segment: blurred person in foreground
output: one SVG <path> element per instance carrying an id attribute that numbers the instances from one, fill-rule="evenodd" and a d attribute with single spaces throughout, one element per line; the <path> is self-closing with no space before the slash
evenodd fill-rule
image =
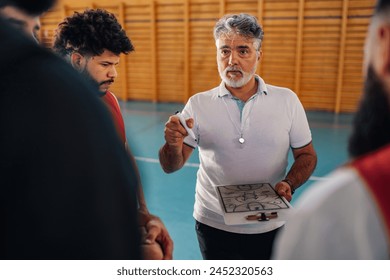
<path id="1" fill-rule="evenodd" d="M 78 71 L 89 80 L 98 85 L 100 98 L 108 108 L 111 113 L 123 146 L 129 153 L 132 163 L 129 167 L 137 170 L 138 177 L 139 175 L 134 157 L 132 156 L 127 142 L 124 122 L 118 101 L 115 95 L 109 90 L 117 77 L 117 67 L 120 61 L 120 55 L 129 53 L 134 50 L 133 46 L 125 31 L 112 13 L 102 9 L 88 9 L 81 13 L 76 12 L 71 16 L 66 18 L 60 23 L 56 32 L 54 46 L 54 51 L 66 60 Z M 149 213 L 144 196 L 140 178 L 138 179 L 138 192 L 140 224 L 144 243 L 143 245 L 145 258 L 160 259 L 172 259 L 173 246 L 173 242 L 166 228 L 160 219 L 156 216 Z"/>
<path id="2" fill-rule="evenodd" d="M 136 171 L 130 168 L 130 160 L 118 137 L 110 115 L 96 95 L 96 89 L 84 81 L 74 69 L 51 52 L 40 47 L 23 32 L 10 25 L 8 18 L 0 17 L 0 156 L 0 217 L 3 225 L 0 234 L 0 259 L 41 259 L 45 260 L 60 259 L 141 259 L 141 239 L 138 227 L 136 189 L 138 181 Z M 45 0 L 20 0 L 8 1 L 0 0 L 0 4 L 11 4 L 33 17 L 42 13 L 52 6 L 55 1 Z"/>
<path id="3" fill-rule="evenodd" d="M 317 184 L 309 189 L 301 198 L 297 204 L 297 210 L 277 237 L 273 258 L 279 259 L 389 259 L 390 255 L 390 144 L 390 0 L 378 1 L 367 34 L 365 47 L 364 66 L 365 85 L 364 92 L 360 106 L 355 116 L 352 134 L 349 141 L 349 152 L 352 160 L 333 172 L 326 181 Z"/>
<path id="4" fill-rule="evenodd" d="M 224 222 L 223 211 L 218 201 L 216 186 L 225 185 L 236 185 L 260 183 L 270 183 L 279 194 L 290 201 L 295 190 L 309 178 L 315 168 L 317 160 L 305 111 L 296 94 L 288 89 L 268 84 L 255 73 L 262 56 L 263 30 L 255 17 L 248 14 L 224 15 L 215 25 L 214 32 L 218 70 L 222 80 L 220 85 L 208 91 L 196 94 L 190 98 L 182 112 L 197 141 L 191 137 L 180 123 L 177 115 L 171 116 L 165 126 L 164 135 L 166 142 L 159 151 L 160 164 L 165 172 L 170 173 L 182 168 L 197 146 L 199 150 L 200 166 L 197 175 L 195 203 L 193 215 L 196 221 L 196 231 L 203 259 L 270 259 L 275 234 L 285 222 L 260 222 L 256 224 L 228 225 Z M 295 161 L 287 172 L 288 154 L 291 150 Z"/>
<path id="5" fill-rule="evenodd" d="M 32 7 L 32 4 L 26 9 L 23 2 L 28 2 L 26 1 L 0 0 L 0 16 L 6 21 L 14 27 L 24 32 L 32 38 L 38 42 L 38 33 L 41 27 L 40 20 L 40 15 L 46 11 L 44 9 L 48 9 L 51 1 L 41 1 L 47 3 L 43 10 L 39 8 L 39 3 L 37 7 L 38 8 Z"/>

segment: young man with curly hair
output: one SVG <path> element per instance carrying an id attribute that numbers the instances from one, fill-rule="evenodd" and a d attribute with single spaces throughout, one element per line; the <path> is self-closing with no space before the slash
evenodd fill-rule
<path id="1" fill-rule="evenodd" d="M 128 151 L 129 149 L 127 143 L 123 118 L 121 112 L 117 98 L 109 89 L 114 82 L 118 74 L 116 68 L 119 63 L 121 53 L 127 54 L 135 49 L 125 31 L 119 23 L 113 14 L 101 9 L 88 9 L 81 13 L 76 12 L 59 24 L 55 37 L 54 51 L 62 57 L 69 61 L 71 65 L 86 77 L 97 84 L 101 98 L 107 106 L 113 117 L 119 136 Z M 150 258 L 159 258 L 172 259 L 173 243 L 168 232 L 161 220 L 157 217 L 149 213 L 145 201 L 141 184 L 139 177 L 138 195 L 139 201 L 140 224 L 143 228 L 145 244 L 144 256 Z M 160 247 L 157 245 L 161 245 L 160 256 L 153 256 L 153 252 L 158 253 Z M 137 169 L 134 158 L 131 156 L 133 166 Z"/>

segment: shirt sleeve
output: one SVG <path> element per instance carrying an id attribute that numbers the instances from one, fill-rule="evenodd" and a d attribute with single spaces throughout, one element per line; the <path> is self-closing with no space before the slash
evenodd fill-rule
<path id="1" fill-rule="evenodd" d="M 305 111 L 301 103 L 296 95 L 294 93 L 294 104 L 292 114 L 292 121 L 290 133 L 290 144 L 292 148 L 299 148 L 309 144 L 312 140 L 311 132 Z"/>

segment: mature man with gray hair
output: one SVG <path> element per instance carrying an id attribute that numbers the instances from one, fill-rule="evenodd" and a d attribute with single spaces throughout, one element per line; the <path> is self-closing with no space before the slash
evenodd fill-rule
<path id="1" fill-rule="evenodd" d="M 310 177 L 316 165 L 317 158 L 312 143 L 311 133 L 303 107 L 295 93 L 288 89 L 267 84 L 255 73 L 262 56 L 261 44 L 263 39 L 263 30 L 255 17 L 247 14 L 238 14 L 223 16 L 216 24 L 214 30 L 218 68 L 222 81 L 218 87 L 192 96 L 181 113 L 186 120 L 187 130 L 180 122 L 180 118 L 176 115 L 171 116 L 165 126 L 165 143 L 159 151 L 160 163 L 165 172 L 170 173 L 182 168 L 196 147 L 199 148 L 200 167 L 197 176 L 195 205 L 193 215 L 196 221 L 196 230 L 201 251 L 204 259 L 269 259 L 275 234 L 284 222 L 260 222 L 249 224 L 231 225 L 225 224 L 222 209 L 218 201 L 216 186 L 227 185 L 242 185 L 258 183 L 270 183 L 278 194 L 290 201 L 294 191 Z M 288 153 L 291 147 L 295 160 L 287 173 Z"/>

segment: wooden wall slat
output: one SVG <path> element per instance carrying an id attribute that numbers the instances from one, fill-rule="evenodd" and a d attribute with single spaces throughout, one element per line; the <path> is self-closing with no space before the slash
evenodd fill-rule
<path id="1" fill-rule="evenodd" d="M 263 46 L 263 58 L 257 71 L 268 83 L 290 88 L 297 93 L 305 108 L 338 112 L 355 112 L 361 94 L 363 49 L 367 29 L 376 0 L 187 0 L 59 0 L 58 5 L 41 18 L 42 28 L 40 38 L 43 45 L 51 47 L 56 26 L 64 17 L 87 8 L 104 8 L 117 15 L 135 46 L 136 51 L 127 56 L 122 56 L 118 79 L 112 89 L 121 100 L 142 100 L 168 102 L 185 102 L 193 94 L 213 88 L 221 82 L 217 69 L 215 46 L 212 30 L 217 19 L 225 13 L 250 13 L 258 17 L 265 31 Z"/>

